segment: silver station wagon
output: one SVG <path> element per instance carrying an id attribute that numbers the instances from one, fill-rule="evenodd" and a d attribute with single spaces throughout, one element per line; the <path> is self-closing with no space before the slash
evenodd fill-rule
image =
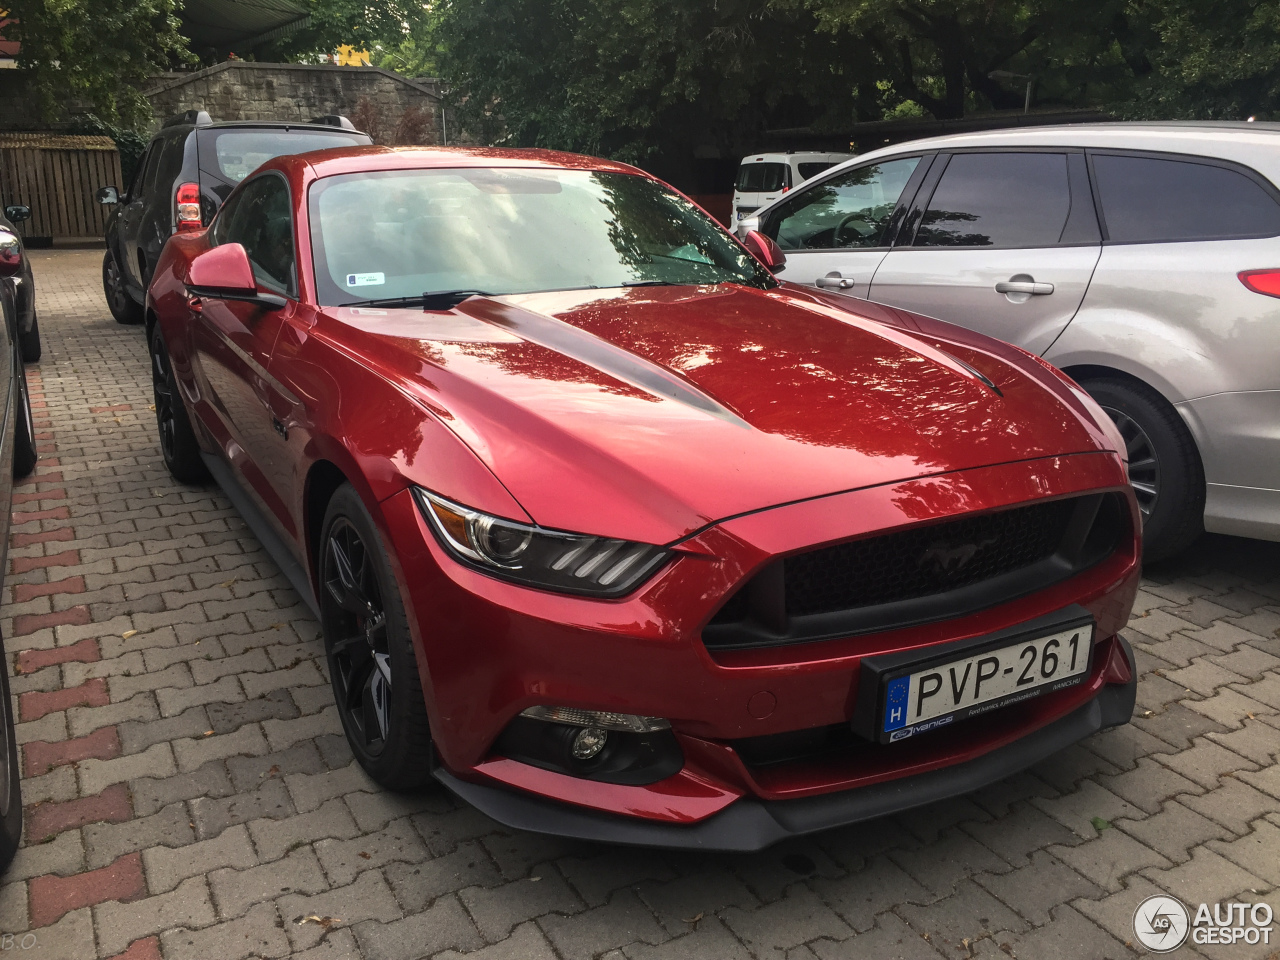
<path id="1" fill-rule="evenodd" d="M 1130 478 L 1143 511 L 1146 558 L 1159 559 L 1184 549 L 1204 530 L 1280 541 L 1280 162 L 1280 123 L 1101 123 L 967 134 L 909 142 L 868 153 L 833 168 L 741 222 L 740 234 L 756 229 L 775 240 L 787 256 L 780 278 L 931 315 L 1017 344 L 1068 372 L 1112 416 L 1128 443 Z"/>

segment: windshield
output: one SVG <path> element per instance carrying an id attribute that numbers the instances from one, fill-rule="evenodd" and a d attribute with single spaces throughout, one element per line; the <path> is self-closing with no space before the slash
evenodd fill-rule
<path id="1" fill-rule="evenodd" d="M 710 284 L 730 282 L 771 288 L 772 277 L 714 222 L 684 198 L 648 178 L 629 174 L 568 170 L 481 168 L 389 171 L 336 176 L 317 181 L 310 189 L 309 204 L 314 263 L 320 304 L 339 305 L 374 299 L 421 296 L 425 292 L 469 290 L 495 295 L 645 284 Z"/>

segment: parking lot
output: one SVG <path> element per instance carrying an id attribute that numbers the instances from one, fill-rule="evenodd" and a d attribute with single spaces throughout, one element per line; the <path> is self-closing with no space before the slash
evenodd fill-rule
<path id="1" fill-rule="evenodd" d="M 492 960 L 708 958 L 1118 958 L 1138 955 L 1131 919 L 1143 898 L 1164 890 L 1189 904 L 1280 900 L 1280 544 L 1208 536 L 1183 558 L 1149 571 L 1128 631 L 1142 670 L 1135 720 L 971 796 L 748 855 L 707 855 L 604 847 L 508 831 L 436 790 L 400 797 L 375 788 L 350 758 L 331 699 L 317 623 L 216 487 L 187 488 L 169 479 L 157 448 L 143 332 L 113 322 L 101 295 L 101 249 L 32 251 L 45 356 L 28 369 L 42 457 L 34 476 L 17 487 L 2 616 L 25 773 L 26 839 L 0 890 L 0 948 L 35 957 L 194 960 L 284 957 L 408 960 L 466 955 Z M 1178 956 L 1277 958 L 1280 944 L 1273 930 L 1270 944 L 1183 947 Z"/>

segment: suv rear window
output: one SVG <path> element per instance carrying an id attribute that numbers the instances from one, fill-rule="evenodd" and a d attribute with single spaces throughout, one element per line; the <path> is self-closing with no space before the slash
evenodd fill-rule
<path id="1" fill-rule="evenodd" d="M 835 165 L 833 162 L 802 162 L 798 164 L 799 174 L 803 180 L 807 180 L 828 169 Z"/>
<path id="2" fill-rule="evenodd" d="M 202 168 L 229 183 L 239 183 L 265 162 L 279 156 L 333 148 L 368 144 L 367 138 L 357 135 L 287 130 L 228 129 L 209 131 L 200 139 L 200 164 Z"/>
<path id="3" fill-rule="evenodd" d="M 1264 187 L 1243 173 L 1226 167 L 1189 161 L 1136 156 L 1094 154 L 1093 165 L 1110 242 L 1190 241 L 1280 235 L 1280 206 Z"/>
<path id="4" fill-rule="evenodd" d="M 741 164 L 736 188 L 739 192 L 766 193 L 778 191 L 787 185 L 787 168 L 785 164 L 756 161 Z"/>

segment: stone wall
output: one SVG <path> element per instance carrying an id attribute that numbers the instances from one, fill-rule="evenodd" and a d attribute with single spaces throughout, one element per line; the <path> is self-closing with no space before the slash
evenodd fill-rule
<path id="1" fill-rule="evenodd" d="M 381 143 L 393 143 L 395 126 L 407 110 L 418 109 L 426 113 L 426 132 L 418 142 L 429 144 L 443 143 L 449 117 L 442 114 L 438 80 L 412 80 L 376 67 L 285 64 L 228 61 L 194 73 L 157 76 L 155 85 L 144 92 L 152 105 L 158 123 L 185 110 L 203 109 L 216 121 L 245 120 L 306 120 L 325 114 L 343 114 Z"/>

